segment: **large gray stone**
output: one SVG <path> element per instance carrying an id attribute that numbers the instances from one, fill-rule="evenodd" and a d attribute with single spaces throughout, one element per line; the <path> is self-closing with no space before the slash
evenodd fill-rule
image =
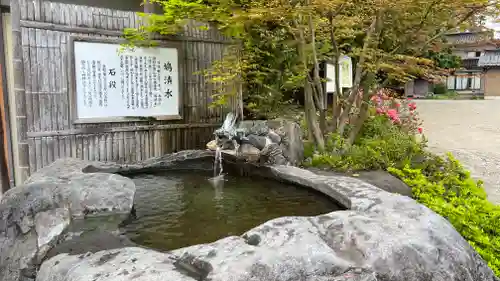
<path id="1" fill-rule="evenodd" d="M 102 172 L 107 173 L 117 173 L 121 174 L 134 173 L 162 170 L 205 170 L 209 171 L 213 170 L 214 152 L 209 150 L 187 150 L 152 158 L 135 164 L 100 163 L 97 162 L 87 166 L 83 171 L 90 173 Z"/>
<path id="2" fill-rule="evenodd" d="M 266 146 L 267 141 L 265 136 L 260 136 L 252 134 L 247 136 L 248 142 L 248 143 L 261 150 Z"/>
<path id="3" fill-rule="evenodd" d="M 209 244 L 197 245 L 165 253 L 133 247 L 98 252 L 93 254 L 74 256 L 64 254 L 56 256 L 42 264 L 36 281 L 65 281 L 144 280 L 181 281 L 185 280 L 240 281 L 331 281 L 335 280 L 398 281 L 498 281 L 486 264 L 465 240 L 455 230 L 448 221 L 410 198 L 386 192 L 360 180 L 347 177 L 322 175 L 290 166 L 266 167 L 265 175 L 321 191 L 350 209 L 312 217 L 287 217 L 271 220 L 249 231 L 242 236 L 227 237 Z"/>
<path id="4" fill-rule="evenodd" d="M 407 196 L 412 198 L 412 189 L 402 181 L 396 177 L 387 172 L 382 170 L 372 171 L 360 171 L 354 174 L 345 174 L 328 170 L 324 170 L 313 168 L 308 168 L 308 170 L 312 171 L 320 175 L 329 176 L 350 176 L 358 178 L 377 187 L 381 189 L 389 192 Z"/>
<path id="5" fill-rule="evenodd" d="M 258 159 L 258 162 L 263 162 L 274 165 L 281 165 L 285 164 L 295 166 L 300 165 L 304 158 L 304 148 L 302 140 L 302 131 L 300 127 L 297 123 L 292 121 L 279 119 L 273 120 L 248 120 L 233 122 L 235 115 L 231 113 L 227 115 L 224 124 L 231 123 L 233 127 L 236 126 L 235 130 L 228 130 L 224 129 L 224 125 L 213 133 L 217 136 L 217 146 L 225 150 L 230 150 L 235 149 L 227 145 L 233 140 L 240 144 L 245 143 L 249 143 L 259 149 L 267 151 L 261 155 L 266 159 Z M 213 144 L 210 143 L 206 146 L 213 150 L 215 149 Z M 232 133 L 233 131 L 239 133 Z M 230 152 L 225 153 L 232 154 Z"/>
<path id="6" fill-rule="evenodd" d="M 25 278 L 34 278 L 37 268 L 47 252 L 51 249 L 68 227 L 72 218 L 79 218 L 117 214 L 128 215 L 132 208 L 135 189 L 135 185 L 130 179 L 117 175 L 102 173 L 95 173 L 87 174 L 83 172 L 92 162 L 70 159 L 62 159 L 45 168 L 40 170 L 29 179 L 25 185 L 19 186 L 6 192 L 0 202 L 0 280 L 5 281 L 23 280 Z"/>
<path id="7" fill-rule="evenodd" d="M 283 119 L 281 127 L 277 128 L 276 130 L 281 133 L 283 152 L 284 157 L 287 159 L 290 165 L 297 166 L 301 164 L 304 159 L 304 147 L 302 139 L 302 131 L 299 125 L 295 122 L 284 120 Z"/>

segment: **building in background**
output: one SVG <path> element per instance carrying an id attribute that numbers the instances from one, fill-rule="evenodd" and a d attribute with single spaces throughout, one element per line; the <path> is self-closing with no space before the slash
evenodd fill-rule
<path id="1" fill-rule="evenodd" d="M 462 98 L 481 97 L 488 97 L 491 93 L 491 83 L 486 83 L 489 77 L 487 71 L 479 64 L 480 58 L 484 56 L 489 52 L 494 51 L 498 49 L 498 41 L 494 39 L 494 33 L 491 31 L 476 31 L 474 32 L 463 32 L 451 33 L 446 36 L 447 42 L 452 47 L 453 54 L 462 58 L 463 68 L 454 72 L 453 74 L 448 76 L 446 83 L 448 90 L 457 92 Z"/>
<path id="2" fill-rule="evenodd" d="M 453 32 L 446 35 L 446 40 L 454 55 L 459 56 L 462 60 L 462 68 L 454 71 L 446 77 L 445 85 L 448 90 L 458 93 L 458 98 L 468 99 L 473 98 L 480 98 L 491 99 L 500 97 L 500 40 L 495 39 L 495 34 L 493 30 L 481 31 Z M 405 87 L 405 92 L 407 96 L 424 97 L 434 90 L 432 83 L 422 79 L 418 79 L 413 81 L 408 82 Z"/>

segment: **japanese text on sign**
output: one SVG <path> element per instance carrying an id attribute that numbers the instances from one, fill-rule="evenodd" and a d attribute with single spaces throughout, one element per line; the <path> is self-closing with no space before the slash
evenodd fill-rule
<path id="1" fill-rule="evenodd" d="M 180 92 L 177 48 L 137 48 L 136 50 L 119 52 L 120 45 L 116 44 L 81 42 L 75 42 L 74 49 L 75 63 L 77 115 L 77 119 L 93 118 L 169 116 L 179 116 L 179 104 Z"/>

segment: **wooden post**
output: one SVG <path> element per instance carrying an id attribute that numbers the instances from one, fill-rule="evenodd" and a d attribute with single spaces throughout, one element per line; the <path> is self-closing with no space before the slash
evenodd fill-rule
<path id="1" fill-rule="evenodd" d="M 17 167 L 22 183 L 30 176 L 29 155 L 29 149 L 27 137 L 27 118 L 26 101 L 25 82 L 22 43 L 21 25 L 20 27 L 21 17 L 20 6 L 17 0 L 11 0 L 12 37 L 13 41 L 13 68 L 14 90 L 13 88 L 16 108 L 15 110 L 16 114 L 17 133 L 18 159 Z"/>
<path id="2" fill-rule="evenodd" d="M 7 77 L 6 54 L 4 46 L 5 42 L 4 25 L 4 16 L 2 8 L 0 8 L 1 15 L 0 16 L 0 56 L 1 76 L 0 74 L 1 81 L 0 85 L 2 94 L 0 99 L 2 106 L 0 110 L 2 113 L 2 123 L 3 141 L 5 164 L 5 175 L 1 175 L 6 177 L 9 185 L 4 185 L 4 182 L 2 180 L 2 187 L 5 191 L 10 188 L 14 187 L 14 169 L 12 148 L 10 120 L 10 112 L 8 88 Z"/>
<path id="3" fill-rule="evenodd" d="M 5 141 L 6 133 L 4 114 L 5 114 L 2 109 L 0 117 L 2 118 L 2 122 L 0 122 L 0 133 L 1 131 L 0 140 L 0 194 L 5 192 L 10 189 L 9 172 L 9 170 L 7 164 L 7 158 L 6 151 L 7 153 L 6 145 Z M 1 94 L 3 94 L 3 91 L 0 91 Z"/>

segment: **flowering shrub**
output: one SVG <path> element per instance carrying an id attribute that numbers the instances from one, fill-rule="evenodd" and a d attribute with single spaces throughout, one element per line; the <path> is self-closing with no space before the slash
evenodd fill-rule
<path id="1" fill-rule="evenodd" d="M 404 131 L 411 134 L 420 134 L 424 132 L 421 126 L 421 121 L 418 115 L 416 103 L 411 99 L 396 99 L 390 90 L 386 89 L 382 89 L 375 95 L 371 98 L 372 105 L 374 106 L 376 115 L 385 115 L 390 119 L 392 123 L 400 127 Z"/>

